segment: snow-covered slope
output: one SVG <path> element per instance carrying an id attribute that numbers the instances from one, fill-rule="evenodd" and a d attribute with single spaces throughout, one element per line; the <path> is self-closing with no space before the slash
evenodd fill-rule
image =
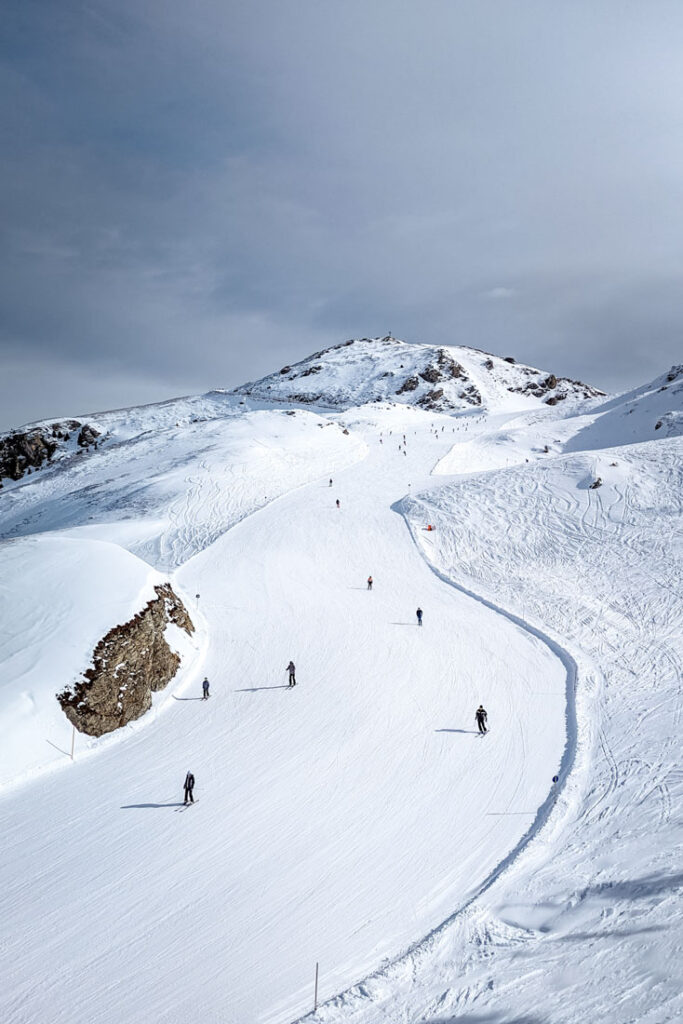
<path id="1" fill-rule="evenodd" d="M 609 449 L 610 476 L 599 490 L 589 490 L 597 456 L 606 462 L 608 453 L 578 453 L 536 465 L 468 477 L 401 505 L 417 543 L 440 575 L 561 643 L 577 660 L 579 671 L 576 693 L 576 753 L 573 768 L 548 820 L 524 851 L 479 897 L 404 957 L 376 973 L 309 1019 L 325 1024 L 384 1024 L 388 1021 L 433 1022 L 546 1022 L 573 1024 L 599 1020 L 623 1024 L 664 1024 L 682 1019 L 680 816 L 683 782 L 680 764 L 681 679 L 683 667 L 683 439 Z M 525 695 L 539 730 L 546 729 L 546 718 L 535 693 Z M 521 791 L 509 811 L 521 809 L 525 794 Z M 422 528 L 426 519 L 435 526 L 428 534 Z"/>
<path id="2" fill-rule="evenodd" d="M 661 438 L 682 436 L 683 432 L 683 366 L 674 366 L 667 372 L 648 384 L 622 395 L 617 396 L 595 410 L 596 418 L 577 430 L 566 446 L 567 450 L 575 451 L 596 448 L 603 448 Z"/>
<path id="3" fill-rule="evenodd" d="M 347 466 L 364 456 L 365 448 L 361 440 L 344 433 L 340 426 L 306 411 L 238 411 L 228 405 L 222 416 L 198 414 L 197 403 L 189 416 L 177 418 L 177 405 L 168 421 L 168 406 L 150 407 L 148 419 L 136 424 L 140 411 L 119 420 L 107 413 L 108 443 L 98 450 L 33 474 L 7 491 L 0 521 L 0 538 L 58 530 L 77 530 L 76 536 L 113 540 L 161 570 L 170 570 L 207 546 L 238 521 L 292 488 L 324 474 L 330 465 Z"/>
<path id="4" fill-rule="evenodd" d="M 15 1024 L 46 1020 L 75 1024 L 188 1024 L 288 1024 L 311 1009 L 315 963 L 320 963 L 320 1022 L 430 1022 L 669 1024 L 682 1008 L 672 980 L 678 959 L 676 829 L 680 776 L 675 761 L 681 662 L 681 440 L 663 426 L 642 438 L 622 426 L 679 419 L 680 389 L 677 378 L 604 403 L 585 389 L 470 349 L 440 349 L 382 340 L 352 342 L 244 389 L 92 416 L 103 441 L 78 455 L 74 450 L 0 491 L 1 650 L 0 723 L 21 742 L 6 745 L 3 815 L 3 912 L 0 916 L 0 1019 Z M 146 716 L 100 742 L 77 738 L 74 763 L 67 758 L 69 728 L 53 696 L 83 664 L 99 634 L 132 612 L 162 571 L 182 595 L 199 628 L 182 670 Z M 182 781 L 188 768 L 197 776 L 197 807 L 182 809 Z M 486 705 L 492 732 L 478 736 L 473 710 Z M 287 690 L 285 665 L 297 664 L 297 687 Z M 209 702 L 198 699 L 205 671 L 213 684 Z M 418 385 L 395 394 L 414 375 Z"/>
<path id="5" fill-rule="evenodd" d="M 70 751 L 71 727 L 55 698 L 57 690 L 72 682 L 89 666 L 95 645 L 113 625 L 126 622 L 154 597 L 154 585 L 163 582 L 163 577 L 146 563 L 114 543 L 65 537 L 48 534 L 6 543 L 1 547 L 0 570 L 0 717 L 4 738 L 0 748 L 0 786 L 49 765 L 61 763 Z M 172 627 L 174 648 L 196 656 L 196 650 L 181 631 Z M 87 740 L 93 749 L 99 741 Z"/>
<path id="6" fill-rule="evenodd" d="M 296 364 L 284 366 L 279 372 L 236 389 L 235 393 L 271 401 L 312 404 L 332 408 L 346 408 L 379 401 L 387 401 L 447 412 L 483 407 L 497 412 L 534 407 L 546 402 L 553 405 L 561 401 L 594 398 L 604 393 L 592 387 L 515 362 L 513 358 L 502 358 L 468 347 L 441 347 L 407 343 L 389 336 L 383 338 L 355 339 L 318 353 Z"/>

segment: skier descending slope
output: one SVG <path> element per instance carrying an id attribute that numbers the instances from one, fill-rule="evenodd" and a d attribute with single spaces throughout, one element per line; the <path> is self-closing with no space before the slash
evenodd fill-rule
<path id="1" fill-rule="evenodd" d="M 210 695 L 209 690 L 210 685 L 207 677 L 205 677 L 202 684 L 203 694 L 202 700 L 208 699 Z"/>
<path id="2" fill-rule="evenodd" d="M 195 781 L 194 775 L 188 770 L 184 784 L 184 804 L 194 803 L 193 792 Z"/>
<path id="3" fill-rule="evenodd" d="M 296 685 L 295 672 L 295 666 L 291 659 L 287 667 L 289 679 L 288 687 L 292 687 Z"/>
<path id="4" fill-rule="evenodd" d="M 331 488 L 333 485 L 333 481 L 331 477 L 329 480 L 329 487 Z"/>
<path id="5" fill-rule="evenodd" d="M 475 717 L 480 733 L 485 733 L 488 731 L 486 723 L 487 719 L 487 713 L 481 704 L 475 713 Z"/>
<path id="6" fill-rule="evenodd" d="M 370 575 L 367 580 L 367 588 L 368 590 L 372 590 L 373 584 L 373 577 Z"/>
<path id="7" fill-rule="evenodd" d="M 340 506 L 340 501 L 338 498 L 336 501 L 336 506 L 339 510 Z"/>
<path id="8" fill-rule="evenodd" d="M 422 626 L 422 621 L 423 613 L 422 608 L 418 607 L 416 612 L 417 622 L 418 626 Z"/>

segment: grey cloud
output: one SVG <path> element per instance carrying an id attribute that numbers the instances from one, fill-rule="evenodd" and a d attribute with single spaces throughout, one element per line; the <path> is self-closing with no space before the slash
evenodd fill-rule
<path id="1" fill-rule="evenodd" d="M 4 47 L 0 56 L 4 273 L 0 278 L 0 343 L 15 374 L 0 381 L 1 419 L 22 418 L 91 406 L 87 382 L 109 374 L 109 391 L 100 383 L 98 401 L 110 406 L 242 381 L 339 339 L 389 330 L 411 340 L 477 345 L 614 388 L 635 384 L 679 359 L 683 138 L 674 130 L 683 80 L 678 48 L 683 12 L 678 2 L 587 4 L 425 2 L 415 5 L 254 0 L 250 3 L 108 0 L 7 5 Z"/>

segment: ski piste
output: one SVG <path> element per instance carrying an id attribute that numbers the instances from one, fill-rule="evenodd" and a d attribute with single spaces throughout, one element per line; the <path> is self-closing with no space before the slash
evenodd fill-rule
<path id="1" fill-rule="evenodd" d="M 666 375 L 622 400 L 564 399 L 554 408 L 515 392 L 531 374 L 485 369 L 486 354 L 455 353 L 483 398 L 457 416 L 384 402 L 336 409 L 222 393 L 96 417 L 106 441 L 75 458 L 74 452 L 0 491 L 2 664 L 12 682 L 2 707 L 3 925 L 20 955 L 0 961 L 4 1016 L 14 1024 L 61 1018 L 75 1024 L 197 1019 L 290 1024 L 309 1009 L 315 962 L 321 964 L 321 998 L 346 994 L 317 1012 L 321 1024 L 529 1015 L 564 1024 L 622 1024 L 627 999 L 630 1019 L 655 1024 L 680 1016 L 669 980 L 678 970 L 674 844 L 681 628 L 678 549 L 670 527 L 681 519 L 683 446 L 676 427 L 675 392 Z M 179 671 L 139 720 L 102 738 L 75 736 L 54 697 L 59 684 L 86 670 L 100 637 L 138 613 L 166 580 L 182 598 L 196 629 L 190 637 L 168 626 L 168 642 L 181 658 Z M 211 811 L 184 828 L 159 807 L 191 766 Z M 397 349 L 382 385 L 395 390 L 434 356 Z M 496 742 L 481 748 L 473 737 L 472 714 L 481 700 L 498 723 Z M 306 681 L 296 702 L 283 700 L 276 686 L 292 653 Z M 329 395 L 336 375 L 322 371 L 272 385 L 281 391 L 311 383 Z M 220 682 L 220 704 L 196 708 L 203 674 Z M 346 349 L 358 389 L 371 377 L 361 354 L 368 345 Z M 379 439 L 405 432 L 407 457 Z M 369 602 L 362 586 L 370 573 L 382 583 Z M 414 632 L 417 605 L 425 609 L 427 630 Z M 442 923 L 437 942 L 419 942 Z M 45 922 L 59 922 L 45 944 Z M 151 950 L 141 975 L 140 949 Z"/>

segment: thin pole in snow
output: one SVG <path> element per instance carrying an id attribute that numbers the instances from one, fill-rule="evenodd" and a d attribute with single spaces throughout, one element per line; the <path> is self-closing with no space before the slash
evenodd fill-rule
<path id="1" fill-rule="evenodd" d="M 314 999 L 314 1012 L 317 1011 L 318 1005 L 318 987 L 319 969 L 319 965 L 316 961 L 315 972 L 315 976 Z"/>
<path id="2" fill-rule="evenodd" d="M 74 758 L 75 736 L 76 731 L 75 726 L 73 724 L 72 729 L 71 753 L 70 755 L 72 762 Z"/>

